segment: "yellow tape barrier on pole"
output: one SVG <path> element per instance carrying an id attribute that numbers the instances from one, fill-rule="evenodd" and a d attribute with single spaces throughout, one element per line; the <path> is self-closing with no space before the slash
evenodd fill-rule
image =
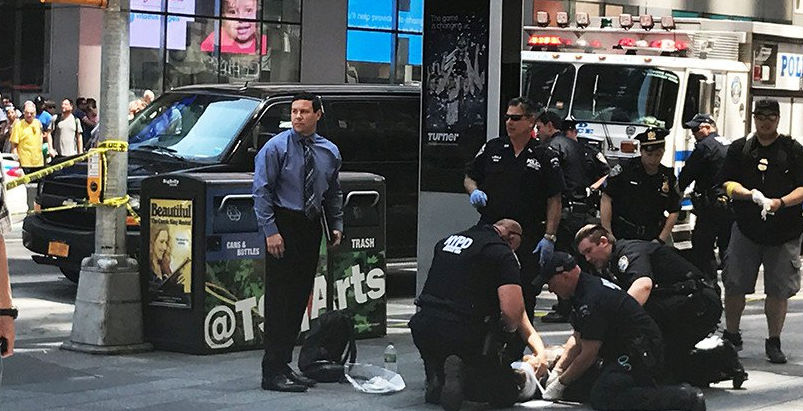
<path id="1" fill-rule="evenodd" d="M 128 144 L 126 141 L 114 140 L 107 140 L 99 143 L 98 147 L 90 149 L 87 153 L 55 165 L 51 166 L 14 180 L 6 184 L 6 189 L 10 190 L 14 188 L 37 180 L 86 160 L 90 157 L 96 154 L 100 154 L 104 170 L 106 169 L 106 158 L 105 153 L 111 151 L 124 152 L 128 150 Z M 43 212 L 50 212 L 61 211 L 74 208 L 87 208 L 101 206 L 117 207 L 126 206 L 129 214 L 136 220 L 137 224 L 140 224 L 140 219 L 129 203 L 130 196 L 126 195 L 122 197 L 108 198 L 97 204 L 92 204 L 87 202 L 81 203 L 71 204 L 34 211 L 29 211 L 29 214 L 35 214 Z M 104 171 L 104 186 L 106 186 L 106 174 Z"/>

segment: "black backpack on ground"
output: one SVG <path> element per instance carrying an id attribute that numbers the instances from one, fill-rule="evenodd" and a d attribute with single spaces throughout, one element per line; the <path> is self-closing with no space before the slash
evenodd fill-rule
<path id="1" fill-rule="evenodd" d="M 320 316 L 312 324 L 300 351 L 298 365 L 300 371 L 308 377 L 320 382 L 338 382 L 344 379 L 346 362 L 352 363 L 356 362 L 356 349 L 354 323 L 349 312 L 342 310 L 326 312 Z"/>

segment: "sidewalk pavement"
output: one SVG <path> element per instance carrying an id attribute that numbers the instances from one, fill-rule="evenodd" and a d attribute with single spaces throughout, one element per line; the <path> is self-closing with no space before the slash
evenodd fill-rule
<path id="1" fill-rule="evenodd" d="M 60 350 L 64 335 L 21 340 L 15 356 L 5 360 L 2 384 L 0 388 L 0 410 L 26 411 L 41 410 L 53 411 L 64 410 L 98 411 L 119 410 L 199 411 L 214 410 L 308 410 L 316 408 L 331 410 L 397 410 L 441 410 L 436 406 L 425 404 L 423 398 L 424 379 L 423 366 L 405 324 L 414 311 L 411 298 L 391 299 L 388 308 L 388 337 L 358 341 L 358 361 L 381 365 L 384 348 L 391 340 L 398 349 L 399 370 L 408 386 L 404 391 L 391 395 L 374 395 L 358 393 L 349 384 L 321 384 L 304 394 L 268 392 L 260 389 L 260 351 L 200 356 L 158 351 L 134 355 L 96 356 Z M 730 382 L 720 383 L 705 391 L 709 410 L 803 410 L 803 340 L 799 331 L 803 325 L 803 301 L 791 300 L 783 343 L 790 360 L 788 365 L 771 365 L 763 359 L 763 341 L 766 331 L 761 302 L 753 299 L 748 305 L 743 322 L 745 349 L 741 354 L 750 377 L 741 390 L 730 390 Z M 567 324 L 537 324 L 547 344 L 562 344 L 571 332 Z M 571 409 L 588 410 L 586 406 L 532 401 L 510 409 L 535 408 L 553 410 Z M 538 302 L 539 315 L 544 315 L 555 299 L 546 292 Z M 488 406 L 466 403 L 464 410 L 485 410 Z"/>

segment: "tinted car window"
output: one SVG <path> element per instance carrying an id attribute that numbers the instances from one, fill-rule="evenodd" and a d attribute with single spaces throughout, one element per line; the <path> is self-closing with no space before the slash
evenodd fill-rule
<path id="1" fill-rule="evenodd" d="M 328 138 L 339 147 L 344 162 L 377 161 L 383 161 L 386 157 L 386 143 L 380 126 L 385 124 L 379 105 L 376 101 L 336 101 L 325 104 L 325 117 L 327 125 Z"/>
<path id="2" fill-rule="evenodd" d="M 388 161 L 417 161 L 419 149 L 419 141 L 420 123 L 419 119 L 420 103 L 415 99 L 394 99 L 381 102 L 384 132 L 387 147 L 391 150 L 388 155 Z"/>

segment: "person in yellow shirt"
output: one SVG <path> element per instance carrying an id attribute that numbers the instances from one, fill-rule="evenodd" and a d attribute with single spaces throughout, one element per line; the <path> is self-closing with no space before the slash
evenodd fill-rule
<path id="1" fill-rule="evenodd" d="M 24 121 L 17 121 L 12 129 L 10 139 L 12 146 L 12 153 L 17 154 L 21 166 L 26 174 L 38 170 L 44 166 L 44 160 L 42 152 L 43 137 L 42 128 L 42 124 L 35 118 L 36 114 L 36 109 L 34 103 L 30 101 L 26 101 L 23 109 Z"/>

